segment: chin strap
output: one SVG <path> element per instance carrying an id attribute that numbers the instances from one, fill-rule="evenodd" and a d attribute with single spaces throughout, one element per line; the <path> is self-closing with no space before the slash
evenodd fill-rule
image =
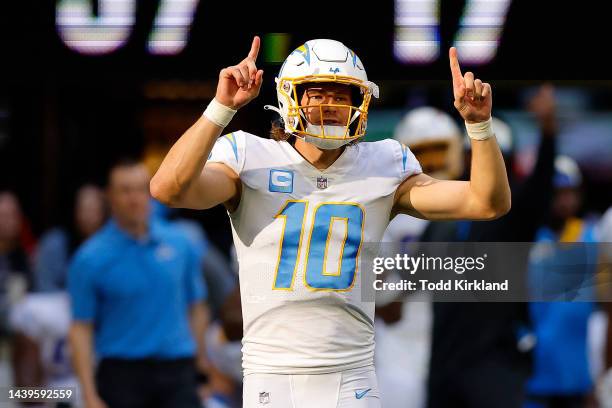
<path id="1" fill-rule="evenodd" d="M 356 111 L 351 119 L 349 123 L 349 126 L 352 125 L 355 120 L 360 116 L 361 112 L 358 110 L 356 110 Z"/>
<path id="2" fill-rule="evenodd" d="M 320 137 L 324 135 L 326 136 L 339 137 L 345 137 L 348 130 L 346 126 L 330 125 L 314 125 L 309 122 L 305 122 L 307 123 L 306 130 L 307 132 Z"/>
<path id="3" fill-rule="evenodd" d="M 265 105 L 264 108 L 266 110 L 270 110 L 275 112 L 281 115 L 281 112 L 279 108 L 272 105 Z"/>

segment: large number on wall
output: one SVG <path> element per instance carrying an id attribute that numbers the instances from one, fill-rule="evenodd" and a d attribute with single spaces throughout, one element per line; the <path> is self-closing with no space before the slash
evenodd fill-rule
<path id="1" fill-rule="evenodd" d="M 394 54 L 398 60 L 405 63 L 429 63 L 434 61 L 438 58 L 439 52 L 439 7 L 438 0 L 395 0 L 395 21 Z"/>
<path id="2" fill-rule="evenodd" d="M 99 0 L 99 6 L 98 15 L 94 17 L 92 0 L 60 0 L 57 5 L 56 18 L 56 25 L 60 37 L 68 47 L 83 54 L 98 55 L 110 53 L 120 48 L 128 42 L 135 20 L 136 0 Z M 152 54 L 177 54 L 185 47 L 195 11 L 199 0 L 162 0 L 153 24 L 153 29 L 149 37 L 148 48 Z"/>
<path id="3" fill-rule="evenodd" d="M 332 290 L 339 291 L 348 290 L 353 286 L 356 274 L 358 258 L 362 240 L 365 215 L 364 209 L 360 205 L 353 203 L 334 202 L 320 204 L 314 209 L 313 220 L 308 237 L 304 281 L 305 286 L 314 290 Z M 305 218 L 308 205 L 306 201 L 288 200 L 276 217 L 284 220 L 279 246 L 279 252 L 273 288 L 277 290 L 292 290 L 298 266 L 303 240 Z"/>
<path id="4" fill-rule="evenodd" d="M 127 43 L 135 21 L 136 0 L 99 0 L 99 14 L 94 17 L 92 0 L 59 0 L 56 13 L 56 24 L 60 37 L 68 47 L 80 53 L 97 55 L 111 53 Z M 425 64 L 433 62 L 438 59 L 440 51 L 439 25 L 440 21 L 440 0 L 395 0 L 395 32 L 393 44 L 394 54 L 400 62 L 414 64 Z M 499 41 L 511 0 L 467 0 L 465 10 L 460 22 L 460 27 L 455 39 L 455 45 L 459 50 L 461 61 L 474 64 L 483 64 L 489 62 L 496 54 Z M 176 54 L 182 51 L 187 44 L 189 32 L 199 0 L 161 0 L 148 43 L 148 49 L 153 54 Z"/>
<path id="5" fill-rule="evenodd" d="M 471 0 L 467 3 L 465 12 L 461 19 L 459 31 L 456 35 L 454 44 L 457 48 L 463 62 L 474 64 L 482 64 L 490 62 L 496 54 L 502 32 L 505 22 L 507 13 L 511 0 Z"/>
<path id="6" fill-rule="evenodd" d="M 189 32 L 199 0 L 166 0 L 161 2 L 160 9 L 154 22 L 154 26 L 149 39 L 148 47 L 150 52 L 154 54 L 162 54 L 171 55 L 180 53 L 187 43 Z"/>
<path id="7" fill-rule="evenodd" d="M 439 27 L 440 21 L 440 0 L 395 0 L 395 22 L 394 53 L 397 59 L 403 63 L 420 64 L 425 64 L 433 62 L 439 57 L 440 49 Z M 473 64 L 483 64 L 489 62 L 496 54 L 501 34 L 511 0 L 467 0 L 465 10 L 460 22 L 460 27 L 453 44 L 457 47 L 462 62 Z"/>
<path id="8" fill-rule="evenodd" d="M 136 0 L 99 0 L 98 16 L 94 16 L 92 0 L 60 0 L 57 5 L 56 18 L 56 23 L 59 35 L 68 47 L 81 53 L 98 55 L 112 52 L 121 47 L 127 42 L 134 24 Z"/>

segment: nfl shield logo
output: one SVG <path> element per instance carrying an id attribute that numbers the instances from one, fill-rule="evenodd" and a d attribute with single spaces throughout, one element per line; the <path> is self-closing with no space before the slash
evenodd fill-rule
<path id="1" fill-rule="evenodd" d="M 259 403 L 262 404 L 266 404 L 270 403 L 270 393 L 268 392 L 260 392 L 259 395 Z"/>
<path id="2" fill-rule="evenodd" d="M 328 181 L 327 177 L 322 176 L 318 176 L 317 179 L 317 187 L 320 189 L 326 189 L 328 186 Z"/>

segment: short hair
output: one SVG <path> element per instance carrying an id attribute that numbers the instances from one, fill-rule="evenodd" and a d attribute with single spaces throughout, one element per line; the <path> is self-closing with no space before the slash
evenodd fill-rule
<path id="1" fill-rule="evenodd" d="M 127 168 L 139 166 L 143 165 L 142 160 L 132 156 L 123 156 L 114 160 L 109 167 L 106 175 L 106 179 L 104 184 L 107 188 L 110 185 L 112 173 L 117 169 L 122 168 Z"/>
<path id="2" fill-rule="evenodd" d="M 20 212 L 21 211 L 21 207 L 19 198 L 15 192 L 11 190 L 7 189 L 0 189 L 0 199 L 8 199 L 15 203 Z"/>

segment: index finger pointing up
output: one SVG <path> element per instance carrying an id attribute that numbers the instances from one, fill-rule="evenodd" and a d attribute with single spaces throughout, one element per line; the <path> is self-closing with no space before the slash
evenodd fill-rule
<path id="1" fill-rule="evenodd" d="M 455 86 L 459 85 L 463 83 L 463 79 L 460 66 L 459 64 L 457 51 L 455 47 L 451 47 L 449 51 L 450 68 L 452 75 L 453 83 Z"/>
<path id="2" fill-rule="evenodd" d="M 259 52 L 260 46 L 260 39 L 258 36 L 254 36 L 252 44 L 250 52 L 249 50 L 248 58 L 253 59 L 251 60 L 256 60 Z"/>

